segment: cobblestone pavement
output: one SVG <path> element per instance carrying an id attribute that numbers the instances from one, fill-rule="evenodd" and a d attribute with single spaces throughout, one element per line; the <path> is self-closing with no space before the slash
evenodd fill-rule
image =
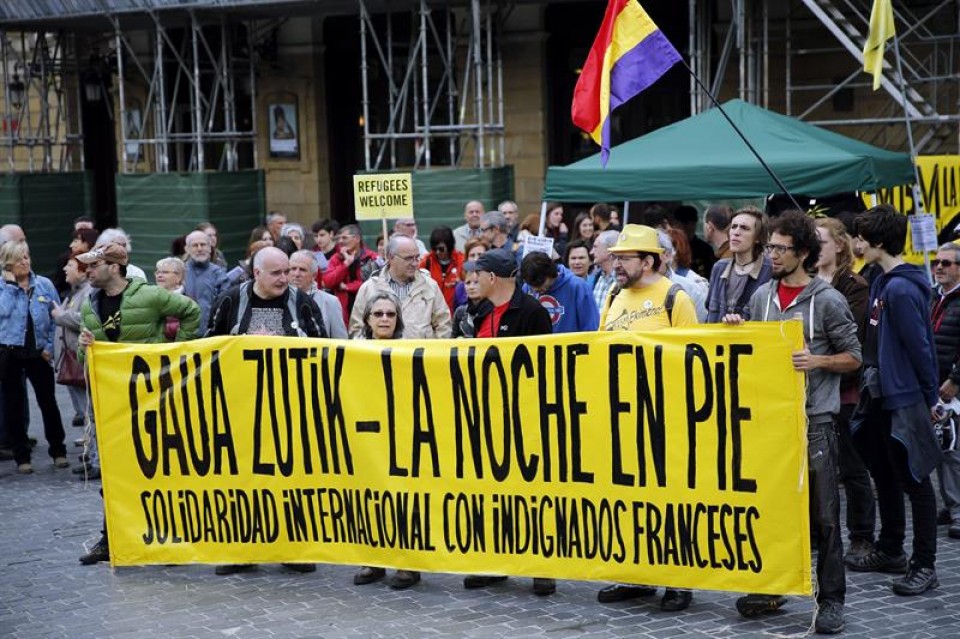
<path id="1" fill-rule="evenodd" d="M 734 593 L 696 592 L 692 607 L 679 615 L 660 612 L 657 598 L 607 605 L 596 603 L 597 583 L 561 581 L 555 595 L 539 599 L 530 592 L 530 579 L 512 579 L 491 589 L 466 591 L 457 575 L 427 573 L 421 583 L 406 592 L 392 591 L 383 583 L 360 587 L 352 585 L 353 566 L 324 565 L 313 574 L 298 574 L 271 563 L 253 572 L 217 578 L 211 566 L 110 568 L 106 565 L 81 566 L 76 558 L 99 537 L 101 511 L 98 482 L 78 482 L 69 470 L 56 470 L 41 452 L 34 455 L 35 475 L 18 476 L 13 462 L 0 462 L 0 619 L 0 636 L 17 638 L 52 637 L 78 638 L 137 637 L 201 638 L 324 637 L 547 637 L 561 639 L 572 637 L 778 637 L 803 635 L 811 624 L 812 600 L 795 596 L 781 614 L 758 621 L 741 620 L 733 609 Z M 960 541 L 948 539 L 945 528 L 940 528 L 938 567 L 941 584 L 937 590 L 915 598 L 900 598 L 889 592 L 889 575 L 848 573 L 845 638 L 923 638 L 960 636 Z M 41 431 L 38 411 L 32 410 L 31 435 Z M 63 416 L 72 415 L 66 394 L 60 389 Z M 80 429 L 67 426 L 69 442 L 80 434 Z"/>

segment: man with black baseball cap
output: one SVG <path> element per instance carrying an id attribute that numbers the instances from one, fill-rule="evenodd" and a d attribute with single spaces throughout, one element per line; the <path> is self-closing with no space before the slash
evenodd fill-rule
<path id="1" fill-rule="evenodd" d="M 480 296 L 492 303 L 478 314 L 475 321 L 476 332 L 474 337 L 509 337 L 548 334 L 552 334 L 552 326 L 548 312 L 532 297 L 523 293 L 518 287 L 516 280 L 517 264 L 513 253 L 505 249 L 493 249 L 483 254 L 475 261 L 467 262 L 464 266 L 464 272 L 475 272 L 479 274 L 478 287 Z"/>
<path id="2" fill-rule="evenodd" d="M 480 338 L 501 337 L 511 337 L 552 334 L 552 323 L 548 312 L 537 300 L 521 291 L 516 282 L 517 263 L 513 253 L 506 249 L 501 248 L 488 251 L 475 260 L 464 264 L 464 271 L 478 275 L 477 287 L 480 298 L 485 298 L 486 302 L 478 305 L 478 310 L 474 322 L 474 337 Z M 469 575 L 464 578 L 464 587 L 468 589 L 480 588 L 505 581 L 508 577 L 500 575 Z M 533 578 L 533 592 L 540 597 L 553 594 L 556 588 L 554 579 Z"/>

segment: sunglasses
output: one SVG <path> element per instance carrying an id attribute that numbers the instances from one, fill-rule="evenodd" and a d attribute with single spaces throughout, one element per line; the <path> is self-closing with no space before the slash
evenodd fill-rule
<path id="1" fill-rule="evenodd" d="M 377 318 L 381 318 L 386 317 L 391 319 L 397 317 L 397 311 L 374 311 L 370 314 Z"/>
<path id="2" fill-rule="evenodd" d="M 959 263 L 959 262 L 947 259 L 933 259 L 930 263 L 933 268 L 940 266 L 945 268 L 949 268 Z"/>

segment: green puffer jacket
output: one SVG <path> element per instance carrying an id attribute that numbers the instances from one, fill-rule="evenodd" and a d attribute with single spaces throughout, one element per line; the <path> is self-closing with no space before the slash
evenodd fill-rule
<path id="1" fill-rule="evenodd" d="M 122 294 L 120 311 L 121 315 L 121 328 L 118 342 L 137 343 L 162 343 L 167 341 L 163 335 L 167 316 L 180 318 L 179 330 L 175 341 L 183 341 L 193 338 L 197 333 L 200 317 L 200 310 L 196 302 L 183 295 L 172 293 L 158 286 L 150 285 L 138 279 L 132 279 Z M 95 290 L 83 304 L 81 313 L 83 326 L 92 332 L 97 340 L 107 340 L 98 312 L 100 299 L 103 295 L 102 290 Z"/>

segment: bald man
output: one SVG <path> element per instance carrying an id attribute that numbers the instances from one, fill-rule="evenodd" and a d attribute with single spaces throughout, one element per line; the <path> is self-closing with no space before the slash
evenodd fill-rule
<path id="1" fill-rule="evenodd" d="M 208 235 L 203 231 L 197 229 L 186 236 L 185 246 L 188 257 L 185 264 L 184 294 L 197 302 L 201 310 L 200 336 L 205 331 L 212 305 L 229 287 L 229 279 L 225 269 L 211 262 L 211 257 L 213 248 Z"/>
<path id="2" fill-rule="evenodd" d="M 464 210 L 464 214 L 465 224 L 455 228 L 453 232 L 455 241 L 455 246 L 457 250 L 463 252 L 467 241 L 471 238 L 480 236 L 481 218 L 485 211 L 484 205 L 475 199 L 466 203 Z"/>

